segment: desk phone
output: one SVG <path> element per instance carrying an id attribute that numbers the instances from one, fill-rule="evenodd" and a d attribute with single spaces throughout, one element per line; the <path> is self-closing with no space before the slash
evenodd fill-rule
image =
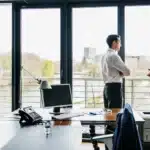
<path id="1" fill-rule="evenodd" d="M 20 123 L 22 125 L 32 125 L 38 123 L 42 121 L 42 117 L 37 113 L 35 111 L 32 107 L 33 106 L 28 106 L 30 107 L 24 107 L 24 108 L 19 110 L 19 115 L 21 116 Z"/>

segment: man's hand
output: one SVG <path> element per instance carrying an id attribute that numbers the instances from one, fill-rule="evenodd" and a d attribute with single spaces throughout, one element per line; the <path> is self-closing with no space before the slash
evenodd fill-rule
<path id="1" fill-rule="evenodd" d="M 124 76 L 123 73 L 119 71 L 120 76 Z"/>
<path id="2" fill-rule="evenodd" d="M 150 77 L 150 72 L 146 75 L 149 77 Z"/>

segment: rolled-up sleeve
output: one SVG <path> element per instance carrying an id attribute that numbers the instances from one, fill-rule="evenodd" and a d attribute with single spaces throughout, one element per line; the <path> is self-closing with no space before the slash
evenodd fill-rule
<path id="1" fill-rule="evenodd" d="M 130 74 L 130 70 L 125 64 L 122 60 L 119 55 L 114 54 L 114 56 L 113 54 L 111 58 L 112 62 L 112 67 L 116 68 L 118 71 L 122 72 L 124 76 L 129 76 Z"/>

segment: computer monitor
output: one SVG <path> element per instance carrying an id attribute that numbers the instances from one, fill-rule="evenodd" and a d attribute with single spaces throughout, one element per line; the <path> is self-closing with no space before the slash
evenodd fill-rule
<path id="1" fill-rule="evenodd" d="M 70 86 L 69 84 L 56 84 L 58 85 L 54 84 L 56 85 L 51 85 L 51 88 L 49 89 L 42 89 L 43 93 L 43 106 L 46 108 L 52 107 L 54 108 L 53 111 L 54 113 L 58 113 L 58 114 L 60 113 L 60 109 L 61 107 L 72 106 L 72 98 Z"/>

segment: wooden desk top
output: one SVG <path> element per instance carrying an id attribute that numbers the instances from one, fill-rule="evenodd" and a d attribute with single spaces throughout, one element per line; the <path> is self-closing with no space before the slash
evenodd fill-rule
<path id="1" fill-rule="evenodd" d="M 105 112 L 97 108 L 93 109 L 86 108 L 81 110 L 84 112 L 101 112 L 101 114 L 97 115 L 92 115 L 86 114 L 83 116 L 77 117 L 76 119 L 81 121 L 81 124 L 89 124 L 90 122 L 96 124 L 101 124 L 99 123 L 103 124 L 107 122 L 116 122 L 116 117 L 119 112 L 123 110 L 121 109 L 112 109 L 112 112 Z M 133 110 L 133 112 L 136 123 L 143 123 L 144 121 L 144 120 L 137 112 Z M 72 118 L 73 120 L 75 119 L 73 118 Z"/>

